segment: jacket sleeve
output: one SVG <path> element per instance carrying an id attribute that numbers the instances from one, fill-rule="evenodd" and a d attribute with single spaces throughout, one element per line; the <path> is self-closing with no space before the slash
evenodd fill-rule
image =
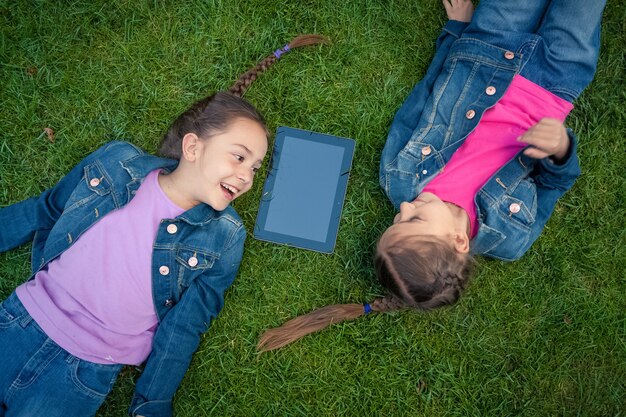
<path id="1" fill-rule="evenodd" d="M 381 174 L 386 165 L 393 161 L 397 155 L 407 144 L 419 122 L 422 112 L 431 93 L 435 81 L 441 72 L 451 46 L 461 35 L 469 23 L 450 20 L 445 25 L 436 42 L 436 52 L 423 79 L 415 86 L 396 114 L 393 121 L 382 153 L 380 166 Z"/>
<path id="2" fill-rule="evenodd" d="M 60 217 L 69 198 L 84 174 L 84 168 L 106 150 L 107 144 L 89 155 L 78 164 L 53 187 L 44 191 L 39 195 L 0 209 L 0 224 L 11 225 L 0 229 L 0 253 L 9 250 L 32 240 L 36 232 L 48 232 Z"/>
<path id="3" fill-rule="evenodd" d="M 223 306 L 225 291 L 232 283 L 238 271 L 242 256 L 246 230 L 242 226 L 237 232 L 232 242 L 225 250 L 212 268 L 194 280 L 178 302 L 160 323 L 153 340 L 153 347 L 142 374 L 136 384 L 135 391 L 129 411 L 129 416 L 168 417 L 173 414 L 173 398 L 189 366 L 193 355 L 199 344 L 201 336 L 208 328 Z"/>
<path id="4" fill-rule="evenodd" d="M 570 142 L 570 147 L 568 156 L 562 163 L 558 164 L 554 163 L 550 158 L 545 158 L 539 161 L 532 175 L 534 181 L 536 186 L 537 198 L 537 213 L 532 228 L 530 237 L 526 243 L 526 246 L 519 252 L 520 256 L 526 252 L 542 232 L 553 211 L 558 200 L 561 197 L 572 187 L 581 172 L 577 155 L 577 140 L 572 130 L 568 128 L 567 131 Z"/>

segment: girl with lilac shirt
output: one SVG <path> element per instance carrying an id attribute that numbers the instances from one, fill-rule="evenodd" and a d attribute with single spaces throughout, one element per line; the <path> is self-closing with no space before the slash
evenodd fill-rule
<path id="1" fill-rule="evenodd" d="M 318 35 L 300 36 L 241 76 L 229 92 L 220 92 L 198 101 L 176 119 L 163 139 L 160 158 L 146 153 L 127 142 L 110 142 L 86 157 L 55 185 L 38 196 L 0 209 L 0 222 L 11 226 L 0 230 L 0 251 L 5 251 L 32 240 L 32 276 L 0 305 L 0 417 L 37 416 L 60 417 L 94 415 L 110 391 L 122 366 L 146 364 L 137 382 L 129 412 L 131 416 L 171 416 L 173 398 L 203 334 L 224 305 L 224 293 L 237 275 L 246 234 L 242 221 L 229 203 L 249 190 L 267 152 L 267 130 L 260 112 L 240 97 L 252 81 L 291 48 L 318 43 L 325 39 Z"/>

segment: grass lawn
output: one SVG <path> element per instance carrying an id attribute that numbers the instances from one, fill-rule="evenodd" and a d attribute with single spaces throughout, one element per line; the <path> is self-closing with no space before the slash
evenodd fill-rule
<path id="1" fill-rule="evenodd" d="M 213 91 L 228 88 L 238 75 L 299 33 L 320 33 L 332 39 L 331 45 L 304 49 L 286 55 L 251 87 L 245 97 L 263 111 L 271 131 L 282 125 L 353 138 L 357 147 L 335 254 L 325 255 L 248 239 L 243 264 L 222 313 L 204 337 L 176 397 L 175 412 L 179 416 L 626 416 L 626 102 L 625 81 L 626 10 L 619 0 L 610 0 L 605 13 L 601 56 L 596 78 L 577 102 L 568 122 L 580 139 L 579 154 L 583 175 L 559 203 L 542 236 L 522 260 L 510 264 L 480 259 L 478 273 L 458 305 L 427 314 L 411 312 L 376 315 L 337 325 L 275 352 L 258 355 L 254 347 L 263 330 L 324 305 L 339 302 L 364 302 L 384 293 L 373 275 L 372 255 L 375 242 L 395 213 L 377 184 L 379 157 L 394 113 L 428 66 L 445 14 L 439 0 L 250 1 L 18 1 L 0 0 L 0 206 L 8 205 L 34 195 L 53 185 L 83 157 L 111 139 L 125 139 L 154 152 L 169 123 L 192 102 Z M 29 274 L 29 245 L 0 255 L 0 298 L 5 299 Z M 126 368 L 98 416 L 122 416 L 126 413 L 138 371 Z M 253 228 L 267 166 L 263 167 L 251 192 L 234 203 L 249 231 Z M 54 142 L 42 131 L 47 126 L 55 131 Z"/>

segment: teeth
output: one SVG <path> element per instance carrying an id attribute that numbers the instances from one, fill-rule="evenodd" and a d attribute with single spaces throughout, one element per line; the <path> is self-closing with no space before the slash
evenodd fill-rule
<path id="1" fill-rule="evenodd" d="M 229 191 L 234 194 L 238 192 L 239 191 L 235 188 L 227 184 L 223 184 L 222 182 L 221 186 Z"/>

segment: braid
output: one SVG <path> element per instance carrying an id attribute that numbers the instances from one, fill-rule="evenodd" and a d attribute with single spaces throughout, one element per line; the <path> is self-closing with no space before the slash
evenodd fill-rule
<path id="1" fill-rule="evenodd" d="M 384 297 L 377 298 L 373 301 L 370 304 L 373 311 L 381 313 L 400 310 L 409 308 L 408 305 L 398 298 L 392 295 L 388 295 Z"/>
<path id="2" fill-rule="evenodd" d="M 389 294 L 388 296 L 377 298 L 370 303 L 362 304 L 337 304 L 324 307 L 302 316 L 297 317 L 285 323 L 280 327 L 267 330 L 263 333 L 257 346 L 257 350 L 262 352 L 277 349 L 297 340 L 308 334 L 321 330 L 333 324 L 348 320 L 352 320 L 357 318 L 372 311 L 380 313 L 399 310 L 409 308 L 406 304 L 396 297 Z"/>
<path id="3" fill-rule="evenodd" d="M 247 71 L 241 75 L 234 85 L 230 87 L 229 92 L 234 95 L 238 97 L 242 97 L 246 90 L 253 81 L 257 78 L 259 73 L 266 71 L 270 66 L 276 62 L 277 58 L 273 54 L 268 56 L 260 62 L 253 68 Z"/>
<path id="4" fill-rule="evenodd" d="M 230 87 L 229 92 L 238 97 L 242 97 L 245 92 L 252 82 L 257 78 L 259 74 L 265 71 L 277 61 L 281 56 L 283 54 L 294 48 L 310 45 L 320 44 L 329 42 L 327 38 L 322 35 L 302 35 L 295 38 L 284 47 L 279 49 L 259 62 L 256 66 L 242 74 L 236 82 Z"/>

